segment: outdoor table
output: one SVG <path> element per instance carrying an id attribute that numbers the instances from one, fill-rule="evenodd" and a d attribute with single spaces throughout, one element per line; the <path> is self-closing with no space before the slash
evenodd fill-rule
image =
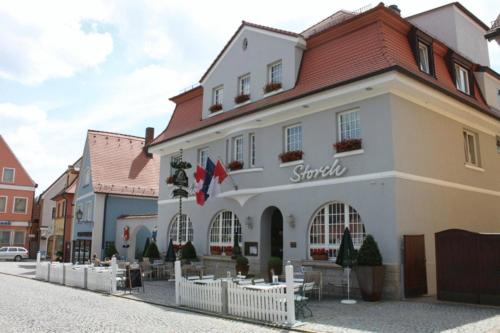
<path id="1" fill-rule="evenodd" d="M 261 284 L 251 285 L 247 285 L 241 286 L 244 288 L 256 290 L 266 290 L 278 288 L 286 288 L 286 283 L 282 282 L 281 282 L 277 284 Z M 294 283 L 294 288 L 298 288 L 299 287 L 303 285 L 300 283 Z"/>

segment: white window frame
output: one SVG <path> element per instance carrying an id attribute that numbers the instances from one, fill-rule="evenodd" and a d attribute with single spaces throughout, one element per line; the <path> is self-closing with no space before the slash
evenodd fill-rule
<path id="1" fill-rule="evenodd" d="M 87 201 L 89 202 L 85 202 L 84 207 L 84 216 L 83 220 L 89 222 L 89 221 L 93 221 L 93 202 L 91 201 Z"/>
<path id="2" fill-rule="evenodd" d="M 308 236 L 309 256 L 311 251 L 311 250 L 318 249 L 333 250 L 338 251 L 340 246 L 341 241 L 344 230 L 347 226 L 349 228 L 353 239 L 354 248 L 358 249 L 362 246 L 363 241 L 367 234 L 366 230 L 360 215 L 353 207 L 348 204 L 341 202 L 330 202 L 320 207 L 313 215 L 308 230 Z M 337 215 L 343 219 L 344 225 L 337 224 L 338 228 L 335 233 L 338 238 L 330 242 L 331 227 L 336 228 L 330 224 L 330 217 L 335 216 L 335 212 L 331 215 L 329 211 L 331 205 L 336 205 L 343 206 L 343 215 Z M 311 242 L 312 235 L 311 228 L 323 226 L 322 234 L 324 239 L 323 243 L 320 242 L 316 243 Z M 361 233 L 353 231 L 354 227 L 362 229 Z M 315 224 L 316 218 L 322 219 L 321 224 Z M 317 237 L 321 237 L 321 234 L 314 236 Z"/>
<path id="3" fill-rule="evenodd" d="M 238 78 L 238 95 L 250 95 L 250 89 L 251 79 L 250 74 L 246 74 L 241 76 Z M 244 82 L 247 81 L 247 83 Z"/>
<path id="4" fill-rule="evenodd" d="M 207 159 L 208 159 L 209 155 L 209 148 L 207 147 L 203 147 L 205 148 L 200 148 L 198 151 L 198 164 L 204 168 L 205 168 Z"/>
<path id="5" fill-rule="evenodd" d="M 212 98 L 212 105 L 218 104 L 223 105 L 223 85 L 221 85 L 214 88 L 213 87 Z"/>
<path id="6" fill-rule="evenodd" d="M 28 198 L 26 197 L 22 197 L 14 196 L 13 200 L 12 213 L 15 214 L 26 214 L 28 209 Z M 16 204 L 16 200 L 18 199 L 24 199 L 26 203 L 24 212 L 16 212 L 15 210 Z"/>
<path id="7" fill-rule="evenodd" d="M 361 133 L 360 118 L 359 109 L 354 109 L 356 110 L 351 110 L 340 112 L 337 115 L 337 133 L 338 141 L 342 141 L 350 139 L 357 139 L 361 138 Z M 350 130 L 343 131 L 342 126 L 345 122 L 341 121 L 344 116 L 353 115 L 351 114 L 356 114 L 355 121 L 355 127 L 352 129 L 348 129 Z M 346 136 L 347 132 L 354 132 L 354 134 L 352 135 Z"/>
<path id="8" fill-rule="evenodd" d="M 8 210 L 8 196 L 6 196 L 2 195 L 1 197 L 0 195 L 0 199 L 3 198 L 5 198 L 5 206 L 3 211 L 1 210 L 0 209 L 0 213 L 6 213 Z"/>
<path id="9" fill-rule="evenodd" d="M 430 53 L 430 47 L 426 44 L 420 41 L 418 42 L 419 56 L 419 66 L 420 70 L 428 74 L 430 74 Z"/>
<path id="10" fill-rule="evenodd" d="M 464 67 L 456 63 L 455 64 L 455 78 L 456 88 L 460 91 L 467 94 L 470 94 L 469 77 L 469 71 Z"/>
<path id="11" fill-rule="evenodd" d="M 478 137 L 477 133 L 471 131 L 464 128 L 463 132 L 464 144 L 465 156 L 465 160 L 467 165 L 478 167 L 480 166 L 480 157 Z M 473 151 L 471 151 L 470 143 L 469 138 L 472 138 L 473 144 Z"/>
<path id="12" fill-rule="evenodd" d="M 244 136 L 240 135 L 232 138 L 232 161 L 236 161 L 243 162 L 243 147 L 244 149 L 243 142 L 243 137 Z"/>
<path id="13" fill-rule="evenodd" d="M 2 174 L 2 182 L 7 183 L 15 183 L 16 170 L 15 168 L 7 167 L 3 167 Z M 12 181 L 6 181 L 5 178 L 5 171 L 7 170 L 12 170 Z"/>
<path id="14" fill-rule="evenodd" d="M 303 149 L 303 139 L 302 126 L 299 122 L 299 124 L 296 124 L 285 127 L 284 131 L 285 139 L 285 145 L 284 150 L 285 152 L 301 150 Z M 293 129 L 294 128 L 300 128 L 300 140 L 299 147 L 293 147 L 298 149 L 290 149 L 291 144 L 289 134 L 289 130 Z"/>
<path id="15" fill-rule="evenodd" d="M 241 223 L 239 219 L 235 213 L 231 211 L 227 210 L 223 210 L 216 214 L 212 221 L 210 225 L 209 232 L 209 249 L 213 246 L 227 247 L 230 246 L 232 247 L 234 243 L 234 238 L 235 230 L 238 231 L 239 230 L 238 238 L 239 244 L 242 244 L 242 232 Z M 228 228 L 223 228 L 224 214 L 231 214 L 229 220 L 230 224 L 230 235 L 222 231 L 228 231 Z M 213 234 L 214 227 L 218 222 L 217 229 L 217 234 Z M 227 241 L 222 241 L 224 237 Z"/>
<path id="16" fill-rule="evenodd" d="M 256 150 L 255 133 L 250 133 L 249 136 L 249 166 L 251 167 L 255 167 L 256 163 Z"/>
<path id="17" fill-rule="evenodd" d="M 84 183 L 83 181 L 84 186 L 86 186 L 90 184 L 90 167 L 87 166 L 85 169 L 84 178 Z"/>
<path id="18" fill-rule="evenodd" d="M 183 219 L 181 219 L 179 214 L 176 214 L 170 223 L 168 237 L 172 240 L 174 245 L 182 245 L 190 241 L 192 242 L 194 238 L 194 231 L 192 223 L 188 215 L 186 214 L 182 214 Z M 185 222 L 184 228 L 185 232 L 184 239 L 181 239 L 181 231 L 180 224 Z M 175 232 L 175 235 L 172 234 Z"/>
<path id="19" fill-rule="evenodd" d="M 282 83 L 283 77 L 283 67 L 282 60 L 278 60 L 268 65 L 268 82 L 269 84 L 274 83 Z M 280 68 L 279 72 L 275 72 L 278 73 L 279 73 L 279 80 L 275 79 L 274 75 L 275 71 L 275 68 L 279 66 Z"/>

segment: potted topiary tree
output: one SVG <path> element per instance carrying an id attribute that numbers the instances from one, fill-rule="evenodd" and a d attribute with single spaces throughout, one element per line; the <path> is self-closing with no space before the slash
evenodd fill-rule
<path id="1" fill-rule="evenodd" d="M 358 253 L 357 260 L 357 265 L 355 268 L 359 287 L 364 301 L 377 301 L 381 299 L 384 279 L 384 267 L 382 264 L 382 258 L 377 243 L 371 235 L 367 235 Z"/>
<path id="2" fill-rule="evenodd" d="M 236 259 L 236 264 L 235 268 L 236 270 L 236 274 L 242 273 L 241 274 L 246 276 L 248 274 L 249 268 L 249 263 L 248 258 L 247 258 L 244 256 L 238 256 Z"/>
<path id="3" fill-rule="evenodd" d="M 192 261 L 196 261 L 198 260 L 197 256 L 196 251 L 191 241 L 189 241 L 183 246 L 181 254 L 181 259 L 187 263 Z"/>
<path id="4" fill-rule="evenodd" d="M 282 271 L 283 265 L 282 259 L 278 257 L 270 257 L 268 261 L 268 271 L 269 281 L 272 281 L 272 276 L 274 271 L 274 275 L 281 275 Z"/>
<path id="5" fill-rule="evenodd" d="M 151 262 L 155 259 L 160 259 L 160 254 L 157 246 L 156 243 L 152 242 L 151 242 L 146 250 L 144 254 L 144 257 L 149 258 L 149 259 Z"/>

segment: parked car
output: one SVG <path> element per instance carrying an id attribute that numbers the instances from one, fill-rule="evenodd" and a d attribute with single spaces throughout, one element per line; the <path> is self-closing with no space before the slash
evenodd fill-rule
<path id="1" fill-rule="evenodd" d="M 23 259 L 28 259 L 28 252 L 25 248 L 21 247 L 1 247 L 0 250 L 0 260 L 9 260 L 20 261 Z"/>

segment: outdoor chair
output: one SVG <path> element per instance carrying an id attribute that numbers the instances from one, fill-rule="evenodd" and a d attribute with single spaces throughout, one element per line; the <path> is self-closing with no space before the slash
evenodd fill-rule
<path id="1" fill-rule="evenodd" d="M 323 288 L 322 272 L 318 271 L 312 271 L 308 272 L 304 272 L 304 282 L 314 282 L 313 292 L 314 291 L 315 292 L 318 299 L 320 301 L 322 296 Z"/>
<path id="2" fill-rule="evenodd" d="M 254 279 L 253 282 L 255 284 L 264 284 L 265 282 L 266 281 L 262 278 L 258 279 Z"/>
<path id="3" fill-rule="evenodd" d="M 301 314 L 303 318 L 306 318 L 306 309 L 309 313 L 309 316 L 312 317 L 313 315 L 312 310 L 309 308 L 308 303 L 309 298 L 305 295 L 309 292 L 313 290 L 314 286 L 314 282 L 305 282 L 299 290 L 297 294 L 295 294 L 295 311 L 297 318 L 299 318 Z"/>
<path id="4" fill-rule="evenodd" d="M 153 273 L 153 271 L 150 263 L 149 260 L 141 263 L 140 265 L 142 269 L 142 274 L 145 278 L 147 277 L 150 279 L 152 279 Z"/>

